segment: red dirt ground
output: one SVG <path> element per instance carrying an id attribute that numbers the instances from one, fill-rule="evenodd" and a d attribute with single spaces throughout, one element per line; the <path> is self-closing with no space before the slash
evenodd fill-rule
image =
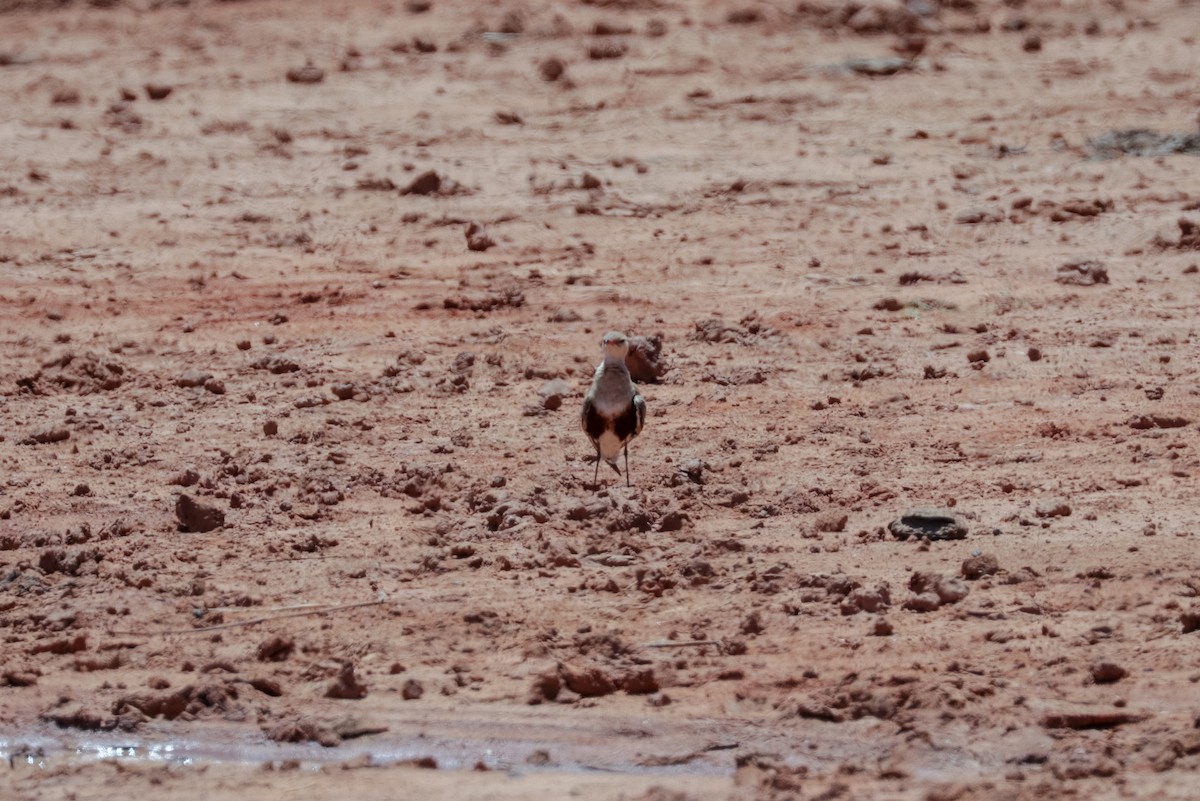
<path id="1" fill-rule="evenodd" d="M 375 798 L 900 799 L 1194 798 L 1200 761 L 1200 579 L 1196 555 L 1197 291 L 1200 258 L 1195 1 L 914 0 L 506 2 L 82 2 L 0 0 L 0 634 L 0 795 L 9 799 Z M 597 489 L 577 410 L 609 328 L 661 342 L 661 378 L 642 384 L 650 418 L 631 448 L 632 488 L 605 468 Z M 948 508 L 969 531 L 957 540 L 896 539 L 888 525 L 914 507 Z"/>

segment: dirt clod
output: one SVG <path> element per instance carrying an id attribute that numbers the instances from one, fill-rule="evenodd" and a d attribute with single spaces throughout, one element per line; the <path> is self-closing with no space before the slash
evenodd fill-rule
<path id="1" fill-rule="evenodd" d="M 356 700 L 366 697 L 369 689 L 357 678 L 353 663 L 346 662 L 342 666 L 336 679 L 327 686 L 324 695 L 328 698 L 352 700 Z"/>
<path id="2" fill-rule="evenodd" d="M 549 57 L 540 62 L 538 69 L 539 73 L 543 80 L 550 82 L 558 81 L 564 74 L 566 70 L 566 63 L 557 57 Z"/>
<path id="3" fill-rule="evenodd" d="M 323 82 L 325 77 L 324 70 L 310 63 L 308 63 L 300 67 L 295 67 L 287 70 L 286 77 L 289 82 L 299 84 L 315 84 Z"/>
<path id="4" fill-rule="evenodd" d="M 198 501 L 185 494 L 180 494 L 177 499 L 175 507 L 175 512 L 180 531 L 202 533 L 211 531 L 225 525 L 225 516 L 222 510 L 210 503 Z"/>

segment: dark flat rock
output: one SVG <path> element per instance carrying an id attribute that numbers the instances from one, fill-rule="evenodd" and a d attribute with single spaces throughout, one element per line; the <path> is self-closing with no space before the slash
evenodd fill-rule
<path id="1" fill-rule="evenodd" d="M 919 539 L 936 540 L 952 540 L 966 538 L 968 531 L 968 527 L 961 517 L 947 510 L 939 509 L 915 509 L 907 512 L 889 524 L 889 530 L 898 540 L 906 540 L 911 537 Z"/>

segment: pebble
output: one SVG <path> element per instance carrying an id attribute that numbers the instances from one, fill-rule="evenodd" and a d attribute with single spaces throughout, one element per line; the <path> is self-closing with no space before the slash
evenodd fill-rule
<path id="1" fill-rule="evenodd" d="M 344 663 L 341 668 L 337 679 L 327 686 L 324 695 L 328 698 L 350 700 L 357 700 L 365 697 L 368 693 L 367 687 L 359 681 L 355 674 L 353 663 Z"/>
<path id="2" fill-rule="evenodd" d="M 890 76 L 901 72 L 914 70 L 915 66 L 911 59 L 896 57 L 862 57 L 848 59 L 842 64 L 846 69 L 854 73 L 873 77 Z"/>
<path id="3" fill-rule="evenodd" d="M 1124 668 L 1112 662 L 1106 661 L 1101 661 L 1093 664 L 1090 668 L 1090 673 L 1093 680 L 1096 684 L 1111 684 L 1119 681 L 1128 675 L 1128 671 Z"/>
<path id="4" fill-rule="evenodd" d="M 401 193 L 407 195 L 430 195 L 435 194 L 440 190 L 443 180 L 439 173 L 433 170 L 428 170 L 415 178 L 408 186 L 401 190 Z"/>
<path id="5" fill-rule="evenodd" d="M 962 575 L 969 580 L 974 580 L 997 573 L 999 569 L 999 565 L 997 557 L 991 554 L 979 554 L 966 559 L 962 564 L 961 571 Z"/>
<path id="6" fill-rule="evenodd" d="M 1091 286 L 1099 284 L 1108 284 L 1110 281 L 1107 269 L 1102 262 L 1086 259 L 1075 259 L 1060 266 L 1057 271 L 1056 282 L 1065 285 Z"/>
<path id="7" fill-rule="evenodd" d="M 147 96 L 150 100 L 157 101 L 163 100 L 169 96 L 172 92 L 174 87 L 169 85 L 161 84 L 152 84 L 148 83 L 144 87 Z"/>
<path id="8" fill-rule="evenodd" d="M 1065 502 L 1056 500 L 1040 504 L 1035 510 L 1035 514 L 1040 518 L 1049 518 L 1070 516 L 1072 512 L 1071 507 Z"/>
<path id="9" fill-rule="evenodd" d="M 181 494 L 177 499 L 175 511 L 181 531 L 202 533 L 211 531 L 224 525 L 225 521 L 224 512 L 217 507 L 197 501 L 185 494 Z"/>
<path id="10" fill-rule="evenodd" d="M 70 431 L 63 427 L 46 427 L 35 431 L 22 440 L 22 444 L 46 444 L 64 441 L 70 439 Z"/>
<path id="11" fill-rule="evenodd" d="M 486 230 L 482 224 L 473 220 L 468 226 L 465 233 L 468 249 L 474 252 L 483 252 L 496 245 L 494 240 L 488 235 Z"/>
<path id="12" fill-rule="evenodd" d="M 961 211 L 955 217 L 955 223 L 962 224 L 972 224 L 995 223 L 1002 222 L 1005 218 L 1003 212 L 992 209 L 985 209 L 973 208 Z"/>
<path id="13" fill-rule="evenodd" d="M 292 68 L 287 71 L 286 77 L 289 82 L 300 84 L 314 84 L 322 82 L 325 76 L 324 70 L 310 63 L 302 67 Z"/>
<path id="14" fill-rule="evenodd" d="M 569 383 L 562 379 L 554 379 L 546 381 L 539 389 L 538 393 L 542 400 L 542 404 L 543 408 L 552 411 L 556 410 L 561 407 L 564 397 L 571 393 L 571 387 Z"/>
<path id="15" fill-rule="evenodd" d="M 959 579 L 932 572 L 916 571 L 911 576 L 907 587 L 919 597 L 927 596 L 931 594 L 937 599 L 939 606 L 943 604 L 954 604 L 964 599 L 969 593 L 969 588 Z M 905 608 L 912 608 L 906 603 Z"/>
<path id="16" fill-rule="evenodd" d="M 550 57 L 545 59 L 539 64 L 538 71 L 543 80 L 550 82 L 558 81 L 564 74 L 566 69 L 566 65 L 560 58 L 554 57 Z"/>
<path id="17" fill-rule="evenodd" d="M 935 611 L 941 607 L 941 601 L 935 593 L 929 592 L 914 595 L 907 599 L 903 604 L 903 608 L 921 613 L 925 613 Z"/>
<path id="18" fill-rule="evenodd" d="M 272 354 L 254 362 L 252 366 L 258 369 L 265 369 L 274 374 L 281 374 L 298 371 L 300 368 L 296 362 L 288 357 L 277 354 Z M 265 337 L 264 343 L 270 344 Z M 275 341 L 272 336 L 271 341 Z"/>
<path id="19" fill-rule="evenodd" d="M 199 482 L 200 478 L 199 472 L 192 468 L 188 468 L 172 477 L 169 481 L 170 484 L 181 486 L 192 486 Z"/>
<path id="20" fill-rule="evenodd" d="M 205 382 L 212 378 L 211 374 L 196 370 L 188 370 L 176 379 L 176 385 L 183 388 L 189 388 L 203 386 Z"/>
<path id="21" fill-rule="evenodd" d="M 961 517 L 949 511 L 940 509 L 914 509 L 906 512 L 900 517 L 889 524 L 889 530 L 896 539 L 906 540 L 910 537 L 932 540 L 952 540 L 965 538 L 970 530 Z"/>

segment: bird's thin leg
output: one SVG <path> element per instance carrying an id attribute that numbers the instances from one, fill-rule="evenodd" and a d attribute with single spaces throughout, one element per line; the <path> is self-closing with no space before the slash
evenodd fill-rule
<path id="1" fill-rule="evenodd" d="M 624 449 L 625 461 L 625 471 L 627 482 L 627 487 L 631 487 L 629 468 L 628 451 L 628 445 L 626 444 Z"/>
<path id="2" fill-rule="evenodd" d="M 598 488 L 598 469 L 601 456 L 599 445 L 597 442 L 596 449 L 596 455 L 594 475 L 593 488 Z"/>

